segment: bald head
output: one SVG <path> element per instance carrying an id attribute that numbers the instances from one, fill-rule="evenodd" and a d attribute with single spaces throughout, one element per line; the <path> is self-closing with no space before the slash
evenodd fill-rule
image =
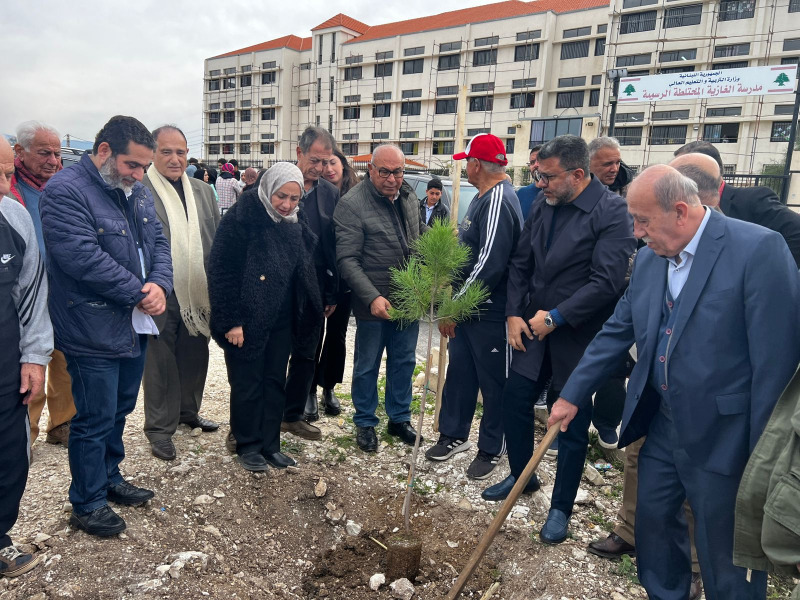
<path id="1" fill-rule="evenodd" d="M 14 152 L 11 146 L 4 136 L 0 136 L 0 197 L 10 194 L 11 177 L 14 175 Z"/>
<path id="2" fill-rule="evenodd" d="M 722 181 L 719 165 L 713 158 L 705 154 L 697 153 L 688 153 L 679 156 L 668 164 L 685 176 L 694 181 L 698 189 L 698 195 L 702 204 L 714 208 L 719 205 L 720 197 L 719 191 Z"/>

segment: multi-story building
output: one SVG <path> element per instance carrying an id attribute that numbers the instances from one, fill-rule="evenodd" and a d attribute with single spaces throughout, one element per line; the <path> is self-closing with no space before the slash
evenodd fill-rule
<path id="1" fill-rule="evenodd" d="M 447 166 L 454 151 L 458 132 L 467 137 L 486 130 L 504 139 L 513 167 L 526 164 L 529 147 L 567 131 L 591 139 L 604 132 L 608 124 L 611 86 L 604 74 L 609 68 L 627 67 L 629 75 L 796 62 L 800 49 L 800 0 L 611 0 L 511 0 L 372 27 L 340 13 L 313 28 L 309 39 L 291 35 L 205 60 L 204 125 L 205 158 L 235 157 L 247 164 L 294 158 L 298 134 L 310 123 L 330 129 L 347 156 L 364 155 L 381 142 L 399 143 L 407 156 L 430 167 Z M 786 149 L 775 141 L 784 139 L 791 121 L 792 94 L 767 98 L 753 97 L 627 105 L 617 113 L 616 132 L 624 146 L 623 160 L 636 167 L 666 161 L 678 145 L 697 138 L 720 143 L 726 165 L 741 172 L 757 170 Z"/>

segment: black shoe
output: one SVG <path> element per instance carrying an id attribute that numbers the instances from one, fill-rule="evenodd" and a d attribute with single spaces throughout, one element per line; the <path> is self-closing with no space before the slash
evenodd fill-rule
<path id="1" fill-rule="evenodd" d="M 309 393 L 304 410 L 303 419 L 308 422 L 313 422 L 319 420 L 318 403 L 316 392 L 316 387 L 315 385 Z"/>
<path id="2" fill-rule="evenodd" d="M 455 454 L 467 450 L 471 447 L 471 442 L 466 439 L 454 438 L 441 434 L 437 443 L 426 451 L 425 455 L 428 460 L 443 461 L 448 459 Z"/>
<path id="3" fill-rule="evenodd" d="M 118 504 L 133 506 L 141 505 L 154 497 L 154 492 L 146 489 L 135 486 L 125 481 L 121 483 L 107 488 L 107 499 Z"/>
<path id="4" fill-rule="evenodd" d="M 356 438 L 357 444 L 362 451 L 367 452 L 376 452 L 378 444 L 374 427 L 365 427 L 357 426 L 357 431 Z"/>
<path id="5" fill-rule="evenodd" d="M 265 461 L 271 466 L 277 469 L 284 469 L 290 466 L 296 466 L 296 461 L 288 456 L 280 452 L 275 452 L 275 453 L 264 456 Z"/>
<path id="6" fill-rule="evenodd" d="M 150 442 L 152 455 L 158 458 L 167 461 L 173 461 L 176 457 L 176 450 L 173 441 L 170 439 L 163 439 Z"/>
<path id="7" fill-rule="evenodd" d="M 72 527 L 86 531 L 86 533 L 100 537 L 109 537 L 123 532 L 126 528 L 126 524 L 124 520 L 111 509 L 108 505 L 105 505 L 85 515 L 78 515 L 73 512 L 70 518 L 69 522 Z"/>
<path id="8" fill-rule="evenodd" d="M 515 476 L 509 475 L 501 482 L 487 488 L 482 492 L 481 496 L 484 500 L 491 501 L 496 501 L 505 500 L 516 482 Z M 536 491 L 540 488 L 540 484 L 535 472 L 523 490 L 522 494 L 530 494 Z"/>
<path id="9" fill-rule="evenodd" d="M 477 454 L 469 466 L 466 472 L 468 478 L 476 480 L 482 480 L 489 477 L 496 467 L 502 455 L 493 455 L 479 449 Z"/>
<path id="10" fill-rule="evenodd" d="M 242 467 L 251 472 L 262 472 L 268 470 L 267 462 L 261 454 L 257 452 L 251 452 L 238 456 L 238 460 Z"/>
<path id="11" fill-rule="evenodd" d="M 390 421 L 387 427 L 387 432 L 391 435 L 400 438 L 405 444 L 413 446 L 415 444 L 417 433 L 415 429 L 410 424 L 410 422 L 394 423 Z M 424 438 L 420 436 L 420 443 L 424 442 Z"/>
<path id="12" fill-rule="evenodd" d="M 211 432 L 215 431 L 219 428 L 219 424 L 215 422 L 205 418 L 198 416 L 194 419 L 189 421 L 182 422 L 192 429 L 199 428 L 204 432 Z"/>
<path id="13" fill-rule="evenodd" d="M 331 416 L 338 416 L 341 412 L 341 407 L 340 402 L 334 392 L 333 388 L 323 388 L 322 402 L 325 414 Z"/>

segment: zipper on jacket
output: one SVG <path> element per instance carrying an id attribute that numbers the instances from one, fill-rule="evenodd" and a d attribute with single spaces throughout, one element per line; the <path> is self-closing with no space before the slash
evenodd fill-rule
<path id="1" fill-rule="evenodd" d="M 120 199 L 119 194 L 124 193 L 117 189 L 117 200 L 121 210 L 130 234 L 134 233 L 130 230 L 130 224 L 128 220 L 127 213 L 124 208 Z M 135 350 L 136 342 L 136 333 L 133 326 L 132 319 L 130 323 L 131 341 L 131 351 Z M 137 239 L 134 239 L 138 257 L 142 256 L 139 243 Z M 144 268 L 143 262 L 141 267 Z M 128 201 L 127 196 L 125 201 Z"/>

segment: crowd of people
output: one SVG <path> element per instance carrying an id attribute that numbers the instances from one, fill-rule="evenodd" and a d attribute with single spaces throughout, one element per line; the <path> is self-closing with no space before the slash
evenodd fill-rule
<path id="1" fill-rule="evenodd" d="M 795 575 L 800 562 L 797 469 L 800 464 L 799 377 L 793 377 L 800 361 L 800 219 L 766 188 L 734 188 L 723 183 L 720 153 L 708 142 L 687 143 L 669 165 L 651 165 L 637 176 L 622 161 L 617 140 L 563 135 L 531 149 L 529 167 L 535 183 L 516 191 L 508 179 L 505 145 L 492 134 L 478 134 L 452 159 L 465 162 L 467 179 L 478 190 L 458 228 L 458 240 L 471 251 L 453 295 L 481 281 L 489 293 L 473 318 L 463 322 L 439 321 L 450 355 L 442 399 L 438 439 L 424 453 L 430 461 L 444 461 L 471 448 L 469 436 L 480 392 L 484 401 L 476 450 L 464 476 L 486 480 L 508 455 L 509 474 L 481 492 L 487 502 L 506 499 L 533 455 L 535 411 L 543 408 L 561 431 L 547 454 L 558 464 L 549 513 L 538 535 L 548 545 L 566 540 L 593 423 L 604 447 L 626 447 L 623 500 L 616 529 L 587 549 L 606 559 L 636 554 L 639 577 L 651 599 L 699 599 L 704 582 L 708 600 L 765 599 L 767 570 Z M 184 132 L 169 124 L 150 132 L 135 117 L 110 118 L 78 165 L 62 170 L 58 131 L 36 120 L 19 125 L 15 148 L 0 138 L 0 328 L 7 343 L 0 354 L 0 444 L 6 455 L 0 478 L 0 575 L 13 577 L 34 569 L 41 557 L 18 551 L 7 535 L 16 520 L 43 406 L 48 405 L 47 441 L 69 446 L 71 526 L 102 538 L 120 533 L 127 525 L 108 503 L 139 506 L 154 497 L 154 491 L 134 486 L 121 476 L 124 425 L 143 386 L 146 437 L 154 457 L 168 462 L 178 456 L 172 438 L 181 423 L 208 433 L 220 425 L 200 415 L 212 337 L 223 350 L 230 388 L 230 431 L 225 444 L 248 472 L 296 465 L 280 448 L 280 433 L 320 440 L 319 412 L 337 416 L 343 409 L 333 387 L 343 381 L 349 316 L 355 316 L 355 352 L 351 391 L 358 448 L 377 452 L 378 377 L 385 351 L 387 433 L 412 446 L 417 435 L 410 421 L 418 325 L 393 322 L 390 271 L 413 256 L 415 242 L 435 220 L 450 219 L 440 180 L 433 178 L 421 200 L 404 180 L 405 156 L 395 144 L 379 144 L 361 181 L 327 130 L 309 126 L 298 139 L 296 160 L 258 171 L 221 158 L 218 171 L 190 158 Z M 522 488 L 529 494 L 541 487 L 535 473 Z"/>

